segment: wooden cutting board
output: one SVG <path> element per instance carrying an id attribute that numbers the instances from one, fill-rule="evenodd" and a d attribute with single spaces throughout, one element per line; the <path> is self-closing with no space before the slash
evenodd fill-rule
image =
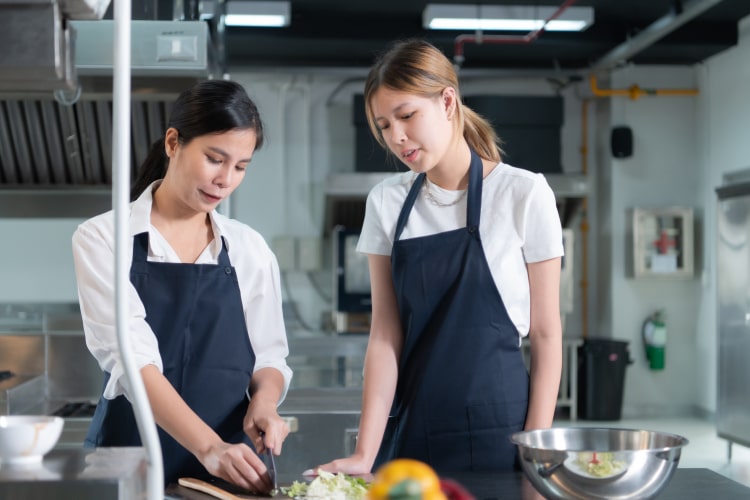
<path id="1" fill-rule="evenodd" d="M 227 483 L 223 483 L 219 485 L 191 478 L 180 478 L 180 484 L 172 484 L 167 487 L 165 491 L 165 499 L 170 500 L 209 500 L 213 499 L 228 500 L 267 500 L 272 497 L 265 495 L 251 495 L 240 492 L 238 488 L 234 487 Z M 275 498 L 289 498 L 281 494 L 278 494 Z"/>

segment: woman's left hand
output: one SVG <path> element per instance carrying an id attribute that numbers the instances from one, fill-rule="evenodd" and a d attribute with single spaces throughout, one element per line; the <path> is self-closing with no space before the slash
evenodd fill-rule
<path id="1" fill-rule="evenodd" d="M 250 438 L 255 447 L 258 454 L 261 454 L 270 448 L 275 455 L 280 455 L 283 443 L 290 431 L 288 423 L 278 415 L 276 403 L 273 401 L 264 401 L 263 399 L 254 397 L 249 403 L 248 410 L 244 419 L 243 426 L 244 431 Z"/>

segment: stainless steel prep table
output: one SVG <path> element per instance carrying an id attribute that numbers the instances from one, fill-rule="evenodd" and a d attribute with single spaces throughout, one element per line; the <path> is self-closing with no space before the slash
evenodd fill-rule
<path id="1" fill-rule="evenodd" d="M 144 448 L 137 447 L 123 448 L 76 449 L 54 450 L 45 456 L 41 464 L 33 466 L 12 468 L 7 466 L 0 466 L 0 500 L 102 500 L 107 499 L 130 500 L 146 498 L 146 456 Z"/>

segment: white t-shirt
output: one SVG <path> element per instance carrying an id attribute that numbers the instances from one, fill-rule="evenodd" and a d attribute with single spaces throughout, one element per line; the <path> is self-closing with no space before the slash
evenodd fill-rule
<path id="1" fill-rule="evenodd" d="M 543 175 L 499 163 L 483 180 L 481 215 L 479 232 L 492 276 L 509 315 L 521 337 L 528 335 L 530 321 L 530 295 L 526 264 L 563 256 L 562 230 L 553 192 Z M 406 172 L 386 179 L 371 189 L 367 199 L 366 212 L 357 250 L 366 254 L 390 255 L 392 248 L 398 216 L 416 176 L 414 172 Z M 445 207 L 436 205 L 426 198 L 424 186 L 415 202 L 400 239 L 413 238 L 452 230 L 466 226 L 467 197 L 463 191 L 450 191 L 430 183 L 430 192 L 443 204 L 459 201 L 454 205 Z"/>
<path id="2" fill-rule="evenodd" d="M 279 269 L 276 258 L 261 235 L 246 225 L 223 216 L 214 211 L 210 213 L 214 239 L 197 259 L 196 264 L 217 264 L 221 246 L 221 237 L 225 239 L 230 261 L 236 271 L 249 339 L 256 357 L 255 370 L 267 367 L 277 368 L 283 375 L 285 384 L 280 403 L 284 399 L 293 373 L 286 363 L 288 346 L 283 319 Z M 111 211 L 90 219 L 81 224 L 73 235 L 73 252 L 82 318 L 87 346 L 102 369 L 112 374 L 103 393 L 108 400 L 129 392 L 115 330 L 114 293 L 114 217 Z M 132 258 L 133 236 L 147 231 L 149 235 L 148 261 L 156 262 L 179 263 L 180 259 L 163 236 L 150 223 L 153 183 L 137 200 L 130 204 L 126 258 L 130 264 Z M 155 334 L 145 320 L 145 308 L 134 286 L 128 281 L 129 333 L 138 370 L 151 363 L 164 372 Z"/>

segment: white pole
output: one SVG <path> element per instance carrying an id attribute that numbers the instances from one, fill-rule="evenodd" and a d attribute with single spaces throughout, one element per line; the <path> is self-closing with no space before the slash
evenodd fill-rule
<path id="1" fill-rule="evenodd" d="M 117 336 L 125 373 L 131 388 L 130 396 L 142 442 L 145 447 L 147 456 L 147 499 L 152 500 L 164 500 L 164 484 L 162 455 L 157 431 L 143 382 L 132 355 L 128 334 L 128 298 L 130 258 L 126 254 L 128 246 L 128 211 L 131 172 L 130 165 L 130 140 L 131 16 L 131 0 L 114 0 L 114 48 L 113 83 L 113 176 L 112 199 L 115 222 L 115 311 Z"/>

